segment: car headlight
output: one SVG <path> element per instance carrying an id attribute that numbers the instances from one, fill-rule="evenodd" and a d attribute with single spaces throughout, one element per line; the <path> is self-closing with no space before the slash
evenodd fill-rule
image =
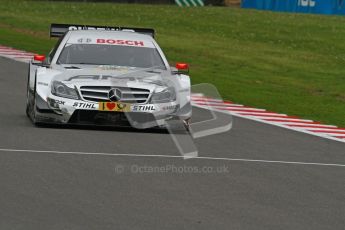
<path id="1" fill-rule="evenodd" d="M 176 96 L 175 89 L 172 87 L 170 87 L 160 92 L 156 92 L 152 95 L 151 102 L 152 103 L 164 103 L 171 102 L 176 100 Z"/>
<path id="2" fill-rule="evenodd" d="M 72 88 L 69 87 L 61 82 L 57 81 L 54 81 L 52 84 L 51 93 L 56 96 L 73 99 L 79 99 L 78 93 L 77 93 L 76 89 Z"/>

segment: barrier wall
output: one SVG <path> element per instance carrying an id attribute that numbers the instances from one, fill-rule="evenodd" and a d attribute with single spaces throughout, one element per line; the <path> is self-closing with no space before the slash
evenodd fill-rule
<path id="1" fill-rule="evenodd" d="M 277 11 L 286 12 L 311 13 L 320 14 L 340 14 L 345 15 L 345 0 L 242 0 L 242 8 L 251 8 L 256 9 Z"/>

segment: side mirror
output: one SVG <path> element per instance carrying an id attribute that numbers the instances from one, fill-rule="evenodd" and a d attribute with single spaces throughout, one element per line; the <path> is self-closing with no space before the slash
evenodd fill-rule
<path id="1" fill-rule="evenodd" d="M 184 73 L 188 74 L 189 72 L 189 65 L 185 63 L 176 63 L 176 66 L 175 66 L 178 71 L 179 74 Z"/>
<path id="2" fill-rule="evenodd" d="M 45 55 L 34 55 L 34 61 L 39 62 L 43 62 L 45 59 L 46 58 Z"/>

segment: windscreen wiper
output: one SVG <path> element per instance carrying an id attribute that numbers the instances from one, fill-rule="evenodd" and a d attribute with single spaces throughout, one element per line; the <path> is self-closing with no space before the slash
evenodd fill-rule
<path id="1" fill-rule="evenodd" d="M 81 69 L 79 67 L 75 66 L 64 66 L 65 69 Z"/>
<path id="2" fill-rule="evenodd" d="M 81 62 L 83 63 L 73 63 L 73 65 L 101 65 L 99 64 L 91 63 L 87 63 Z"/>

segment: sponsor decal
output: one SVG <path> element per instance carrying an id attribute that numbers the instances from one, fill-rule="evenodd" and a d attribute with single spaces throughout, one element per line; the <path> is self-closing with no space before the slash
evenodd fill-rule
<path id="1" fill-rule="evenodd" d="M 60 105 L 65 105 L 65 101 L 56 100 L 52 100 L 57 104 Z"/>
<path id="2" fill-rule="evenodd" d="M 98 27 L 88 26 L 71 26 L 67 28 L 69 29 L 67 30 L 102 30 L 113 31 L 117 31 L 120 30 L 116 28 L 104 27 L 100 27 L 96 26 Z"/>
<path id="3" fill-rule="evenodd" d="M 48 104 L 53 108 L 59 108 L 59 105 L 65 105 L 66 102 L 61 100 L 56 100 L 48 97 L 47 100 Z"/>
<path id="4" fill-rule="evenodd" d="M 316 1 L 314 0 L 298 0 L 298 6 L 307 7 L 315 7 L 316 3 Z"/>
<path id="5" fill-rule="evenodd" d="M 97 67 L 94 69 L 99 70 L 99 69 L 102 70 L 113 70 L 117 72 L 127 73 L 129 70 L 133 70 L 137 68 L 133 67 L 129 67 L 113 65 L 108 65 L 110 66 L 105 65 L 101 65 Z M 106 78 L 110 78 L 113 76 L 109 76 L 103 75 L 103 79 Z"/>
<path id="6" fill-rule="evenodd" d="M 130 104 L 121 103 L 115 102 L 99 102 L 99 110 L 102 111 L 106 111 L 123 112 L 129 112 L 131 111 L 131 107 Z"/>
<path id="7" fill-rule="evenodd" d="M 177 109 L 177 105 L 167 105 L 169 106 L 165 106 L 161 107 L 161 110 L 165 111 L 169 111 Z"/>
<path id="8" fill-rule="evenodd" d="M 144 41 L 140 41 L 124 40 L 107 39 L 97 39 L 96 42 L 98 44 L 108 44 L 119 45 L 136 46 L 144 47 Z"/>
<path id="9" fill-rule="evenodd" d="M 126 39 L 106 38 L 98 38 L 78 37 L 73 37 L 68 40 L 69 45 L 70 44 L 87 44 L 106 45 L 112 45 L 123 46 L 140 47 L 155 48 L 154 44 L 150 41 L 144 40 L 136 40 Z"/>
<path id="10" fill-rule="evenodd" d="M 92 41 L 92 39 L 90 38 L 81 38 L 77 40 L 79 44 L 80 43 L 91 43 Z"/>
<path id="11" fill-rule="evenodd" d="M 95 105 L 97 104 L 89 103 L 76 102 L 73 104 L 73 108 L 74 107 L 78 109 L 96 109 L 96 106 Z"/>
<path id="12" fill-rule="evenodd" d="M 95 69 L 108 70 L 113 70 L 117 71 L 124 72 L 124 73 L 131 69 L 136 69 L 132 67 L 129 67 L 117 66 L 111 65 L 101 65 L 99 66 Z M 108 78 L 112 76 L 107 76 Z"/>
<path id="13" fill-rule="evenodd" d="M 135 105 L 132 107 L 132 111 L 135 112 L 150 112 L 155 111 L 155 109 L 154 105 Z"/>

